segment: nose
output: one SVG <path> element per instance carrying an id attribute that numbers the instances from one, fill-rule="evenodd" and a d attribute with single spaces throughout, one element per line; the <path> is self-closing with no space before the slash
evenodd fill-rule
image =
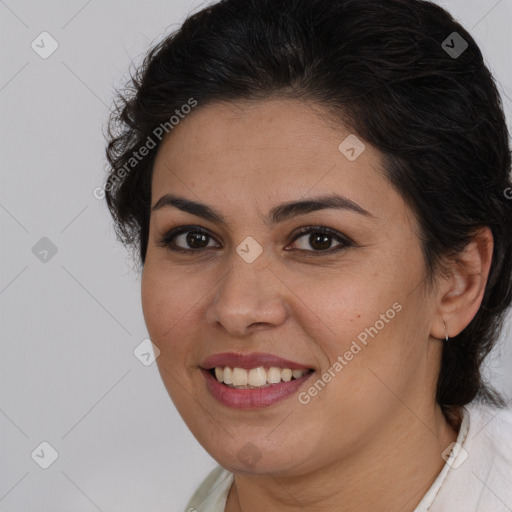
<path id="1" fill-rule="evenodd" d="M 255 329 L 277 327 L 284 323 L 289 313 L 286 301 L 286 287 L 276 274 L 261 257 L 250 265 L 237 255 L 235 255 L 230 269 L 218 285 L 218 289 L 207 311 L 207 320 L 210 325 L 219 324 L 233 337 L 242 337 L 246 336 Z"/>

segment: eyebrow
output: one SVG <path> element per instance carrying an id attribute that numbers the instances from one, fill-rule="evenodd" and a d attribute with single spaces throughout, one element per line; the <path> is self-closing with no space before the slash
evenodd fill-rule
<path id="1" fill-rule="evenodd" d="M 282 203 L 271 210 L 268 216 L 264 219 L 267 224 L 274 225 L 296 216 L 324 209 L 337 209 L 348 210 L 369 217 L 375 218 L 376 217 L 353 201 L 343 196 L 332 194 L 311 198 L 306 200 Z M 171 194 L 164 194 L 155 204 L 152 208 L 153 213 L 165 207 L 173 207 L 213 222 L 227 226 L 226 218 L 219 212 L 210 206 Z"/>

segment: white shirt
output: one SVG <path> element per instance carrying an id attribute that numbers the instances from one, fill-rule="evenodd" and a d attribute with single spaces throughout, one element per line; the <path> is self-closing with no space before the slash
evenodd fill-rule
<path id="1" fill-rule="evenodd" d="M 417 507 L 413 512 L 449 512 L 457 510 L 463 512 L 512 512 L 512 410 L 495 408 L 471 403 L 462 409 L 462 421 L 457 440 L 450 454 L 445 455 L 446 462 L 438 476 Z M 229 491 L 234 480 L 234 475 L 218 465 L 200 485 L 188 503 L 184 512 L 224 512 Z"/>

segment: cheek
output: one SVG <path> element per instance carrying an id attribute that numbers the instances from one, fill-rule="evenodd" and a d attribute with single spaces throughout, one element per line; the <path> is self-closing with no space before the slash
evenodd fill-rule
<path id="1" fill-rule="evenodd" d="M 160 269 L 154 265 L 145 267 L 141 283 L 141 297 L 144 319 L 150 339 L 158 348 L 160 352 L 156 362 L 160 375 L 169 395 L 180 412 L 188 410 L 187 400 L 190 400 L 190 394 L 184 390 L 193 387 L 189 381 L 190 375 L 190 368 L 194 353 L 188 341 L 194 338 L 190 331 L 194 323 L 191 318 L 195 301 L 193 297 L 193 286 L 187 286 L 183 281 L 183 276 L 177 276 L 178 273 Z"/>
<path id="2" fill-rule="evenodd" d="M 146 266 L 143 272 L 141 284 L 141 299 L 144 318 L 148 331 L 153 342 L 158 339 L 163 326 L 168 320 L 166 313 L 171 308 L 162 308 L 167 300 L 162 281 L 156 278 L 155 272 L 147 266 Z"/>
<path id="3" fill-rule="evenodd" d="M 385 297 L 392 296 L 388 290 L 379 290 L 377 280 L 369 278 L 362 278 L 351 273 L 345 273 L 342 277 L 338 276 L 320 280 L 311 278 L 304 280 L 299 287 L 294 286 L 294 292 L 299 299 L 296 303 L 298 310 L 303 310 L 302 318 L 310 318 L 309 325 L 305 326 L 312 340 L 323 345 L 328 353 L 331 361 L 348 350 L 352 341 L 370 325 L 374 324 L 380 313 L 384 313 L 391 305 L 393 301 L 387 301 Z"/>
<path id="4" fill-rule="evenodd" d="M 170 273 L 159 270 L 157 268 L 148 266 L 144 270 L 141 283 L 141 299 L 144 318 L 148 332 L 153 342 L 163 351 L 179 336 L 179 331 L 185 327 L 187 323 L 182 321 L 187 315 L 192 313 L 188 304 L 194 299 L 189 297 L 192 293 L 190 287 L 181 282 L 183 278 Z"/>
<path id="5" fill-rule="evenodd" d="M 337 382 L 330 389 L 343 388 L 343 393 L 349 390 L 357 396 L 364 397 L 366 392 L 374 386 L 377 379 L 376 374 L 392 382 L 395 376 L 406 379 L 403 369 L 409 359 L 413 365 L 418 345 L 407 338 L 407 333 L 412 320 L 417 322 L 417 318 L 409 301 L 409 308 L 404 302 L 407 288 L 398 274 L 394 280 L 379 280 L 378 275 L 365 274 L 364 278 L 346 273 L 342 279 L 328 281 L 328 286 L 315 285 L 313 280 L 300 291 L 314 311 L 317 328 L 313 329 L 311 324 L 307 329 L 311 337 L 323 353 L 326 364 L 321 370 L 337 376 L 331 380 Z"/>

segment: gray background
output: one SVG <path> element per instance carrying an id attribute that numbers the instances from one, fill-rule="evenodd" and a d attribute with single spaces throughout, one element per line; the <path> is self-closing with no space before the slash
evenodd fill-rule
<path id="1" fill-rule="evenodd" d="M 1 67 L 0 88 L 2 183 L 0 191 L 0 220 L 2 232 L 0 279 L 1 342 L 0 375 L 0 512 L 99 511 L 181 511 L 195 488 L 216 463 L 191 436 L 166 393 L 155 364 L 145 366 L 132 351 L 147 337 L 140 302 L 140 281 L 123 246 L 117 243 L 105 203 L 95 198 L 92 190 L 102 185 L 105 165 L 103 131 L 115 88 L 125 81 L 131 62 L 139 63 L 149 46 L 174 29 L 202 4 L 197 1 L 173 0 L 141 2 L 85 0 L 57 1 L 0 0 Z M 511 40 L 512 0 L 448 0 L 441 3 L 473 34 L 498 82 L 510 122 L 512 105 Z M 509 321 L 502 341 L 486 370 L 494 384 L 512 399 L 512 344 Z M 58 42 L 58 48 L 47 60 L 40 57 L 30 45 L 45 30 Z M 38 446 L 45 440 L 59 453 L 55 462 L 46 470 L 35 464 L 51 454 Z M 58 250 L 41 261 L 49 241 L 38 242 L 46 236 Z"/>

